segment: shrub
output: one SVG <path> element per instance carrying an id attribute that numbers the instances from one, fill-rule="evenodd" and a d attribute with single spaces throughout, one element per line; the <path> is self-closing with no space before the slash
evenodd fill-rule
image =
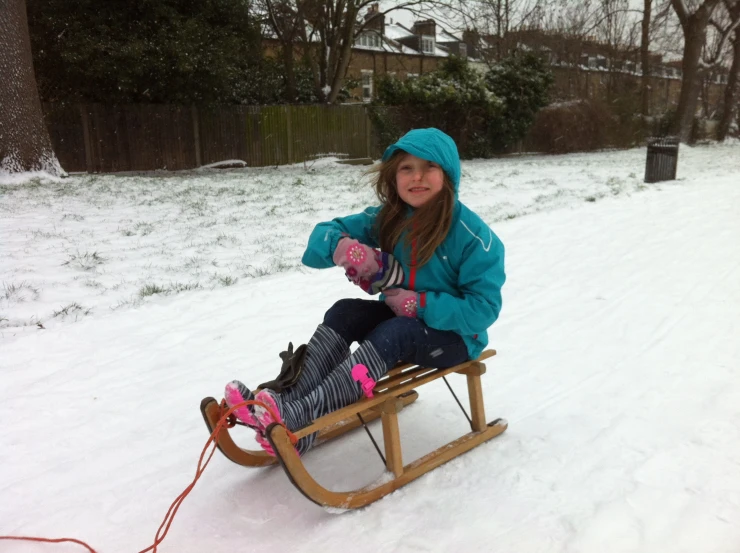
<path id="1" fill-rule="evenodd" d="M 453 57 L 446 59 L 437 70 L 417 78 L 401 81 L 394 78 L 381 78 L 378 83 L 378 99 L 371 110 L 371 118 L 380 141 L 381 150 L 409 129 L 434 126 L 444 131 L 453 137 L 463 158 L 486 157 L 497 151 L 501 151 L 524 135 L 536 112 L 545 102 L 552 77 L 544 68 L 542 62 L 532 56 L 517 56 L 503 62 L 484 75 L 472 69 L 466 61 Z"/>

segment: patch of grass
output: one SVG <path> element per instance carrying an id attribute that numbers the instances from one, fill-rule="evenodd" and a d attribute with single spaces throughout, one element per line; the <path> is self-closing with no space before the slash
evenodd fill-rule
<path id="1" fill-rule="evenodd" d="M 64 266 L 70 266 L 79 268 L 86 271 L 91 270 L 104 263 L 107 260 L 95 251 L 91 253 L 87 252 L 82 253 L 78 252 L 69 256 L 68 260 L 61 264 Z"/>
<path id="2" fill-rule="evenodd" d="M 240 276 L 248 278 L 257 278 L 269 275 L 272 272 L 269 267 L 263 266 L 256 266 L 246 263 L 242 263 L 237 266 L 242 272 Z"/>
<path id="3" fill-rule="evenodd" d="M 147 284 L 140 289 L 138 293 L 140 298 L 151 296 L 157 294 L 165 294 L 167 290 L 163 287 L 156 284 Z"/>
<path id="4" fill-rule="evenodd" d="M 202 285 L 196 282 L 190 283 L 180 283 L 176 282 L 169 285 L 167 289 L 169 294 L 202 289 Z"/>
<path id="5" fill-rule="evenodd" d="M 185 188 L 174 193 L 175 198 L 176 197 L 187 197 L 191 195 L 192 193 L 197 192 L 195 188 L 191 186 L 189 186 Z"/>
<path id="6" fill-rule="evenodd" d="M 85 217 L 81 215 L 75 214 L 64 214 L 62 217 L 62 221 L 68 220 L 78 221 L 76 222 L 84 221 Z"/>
<path id="7" fill-rule="evenodd" d="M 191 211 L 197 215 L 204 216 L 210 209 L 207 201 L 203 198 L 196 201 L 188 203 L 185 207 L 183 211 Z"/>
<path id="8" fill-rule="evenodd" d="M 129 299 L 130 300 L 119 300 L 116 304 L 111 306 L 110 309 L 114 311 L 124 307 L 133 306 L 140 304 L 141 302 L 137 300 L 133 300 Z"/>
<path id="9" fill-rule="evenodd" d="M 613 195 L 618 195 L 622 192 L 624 183 L 621 178 L 615 177 L 611 177 L 607 179 L 606 185 L 611 191 Z"/>
<path id="10" fill-rule="evenodd" d="M 79 189 L 75 187 L 72 180 L 68 179 L 56 184 L 54 191 L 55 195 L 59 197 L 63 196 L 74 195 L 78 195 Z"/>
<path id="11" fill-rule="evenodd" d="M 242 244 L 240 240 L 236 237 L 232 235 L 228 235 L 224 233 L 220 233 L 213 243 L 219 246 L 223 246 L 227 244 L 236 245 Z"/>
<path id="12" fill-rule="evenodd" d="M 586 202 L 596 202 L 596 197 L 592 196 L 587 196 L 585 199 Z"/>
<path id="13" fill-rule="evenodd" d="M 135 231 L 136 231 L 142 236 L 146 236 L 150 234 L 154 231 L 154 225 L 150 223 L 144 222 L 138 222 L 134 227 Z"/>
<path id="14" fill-rule="evenodd" d="M 31 232 L 34 239 L 44 238 L 45 239 L 60 238 L 64 238 L 63 234 L 56 232 L 48 232 L 40 230 L 36 230 Z"/>
<path id="15" fill-rule="evenodd" d="M 52 317 L 55 318 L 61 317 L 63 319 L 73 315 L 77 317 L 81 315 L 84 316 L 90 314 L 92 310 L 91 308 L 87 308 L 82 306 L 76 302 L 74 302 L 67 305 L 56 311 L 54 311 Z"/>
<path id="16" fill-rule="evenodd" d="M 192 256 L 186 260 L 185 265 L 184 263 L 184 268 L 188 269 L 199 268 L 203 263 L 203 258 L 196 256 Z"/>
<path id="17" fill-rule="evenodd" d="M 196 282 L 190 283 L 180 283 L 176 282 L 163 286 L 152 283 L 144 286 L 139 290 L 138 294 L 140 298 L 143 298 L 157 294 L 166 295 L 176 294 L 181 292 L 201 289 L 202 285 Z"/>
<path id="18" fill-rule="evenodd" d="M 27 301 L 29 297 L 34 300 L 39 298 L 40 292 L 38 288 L 25 281 L 18 283 L 3 283 L 3 291 L 2 296 L 9 302 L 13 301 L 19 303 Z"/>
<path id="19" fill-rule="evenodd" d="M 217 275 L 212 276 L 212 280 L 216 281 L 220 284 L 225 287 L 232 286 L 238 282 L 238 278 L 233 277 L 229 275 Z"/>

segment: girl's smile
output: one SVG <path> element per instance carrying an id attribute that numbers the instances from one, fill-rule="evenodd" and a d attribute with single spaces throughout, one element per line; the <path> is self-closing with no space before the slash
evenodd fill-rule
<path id="1" fill-rule="evenodd" d="M 413 207 L 420 207 L 440 192 L 443 186 L 444 178 L 444 172 L 438 164 L 417 157 L 407 153 L 400 161 L 396 174 L 396 185 L 399 196 L 404 202 Z"/>

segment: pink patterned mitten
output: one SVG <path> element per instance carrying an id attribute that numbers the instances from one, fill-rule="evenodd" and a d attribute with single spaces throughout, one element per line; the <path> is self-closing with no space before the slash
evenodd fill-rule
<path id="1" fill-rule="evenodd" d="M 340 239 L 335 249 L 333 256 L 333 260 L 336 265 L 344 268 L 349 278 L 366 278 L 377 273 L 380 268 L 374 250 L 354 239 L 347 237 Z"/>
<path id="2" fill-rule="evenodd" d="M 404 316 L 413 318 L 417 317 L 418 296 L 417 292 L 399 288 L 384 290 L 385 298 L 385 302 L 397 316 Z"/>

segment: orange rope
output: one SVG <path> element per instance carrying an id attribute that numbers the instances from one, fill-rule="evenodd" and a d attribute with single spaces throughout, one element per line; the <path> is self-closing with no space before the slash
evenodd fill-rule
<path id="1" fill-rule="evenodd" d="M 204 447 L 199 458 L 194 479 L 173 502 L 167 512 L 155 536 L 154 544 L 138 552 L 139 553 L 157 552 L 157 547 L 162 543 L 170 528 L 176 514 L 185 498 L 190 493 L 208 465 L 216 450 L 220 432 L 225 428 L 232 428 L 235 422 L 234 410 L 247 405 L 258 405 L 266 409 L 272 416 L 274 420 L 278 420 L 276 413 L 267 405 L 261 402 L 253 400 L 247 400 L 226 410 L 223 401 L 219 412 L 220 418 Z M 64 538 L 54 539 L 31 537 L 0 536 L 0 540 L 11 540 L 55 543 L 70 542 L 78 544 L 84 547 L 91 553 L 97 553 L 94 549 L 84 542 L 70 538 Z M 293 445 L 297 443 L 298 438 L 282 423 L 278 423 L 284 427 Z M 211 451 L 207 453 L 210 445 Z"/>
<path id="2" fill-rule="evenodd" d="M 84 547 L 91 553 L 97 553 L 93 548 L 84 542 L 76 539 L 70 538 L 59 538 L 55 539 L 45 538 L 32 537 L 12 536 L 0 536 L 0 540 L 6 540 L 29 541 L 34 542 L 57 543 L 71 542 L 80 545 Z"/>

